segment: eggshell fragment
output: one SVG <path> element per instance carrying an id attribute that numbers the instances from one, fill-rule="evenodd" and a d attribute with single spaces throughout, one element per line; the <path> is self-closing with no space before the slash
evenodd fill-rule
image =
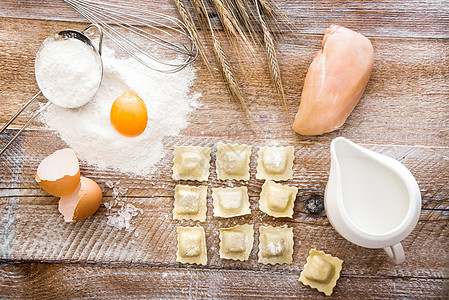
<path id="1" fill-rule="evenodd" d="M 69 148 L 65 148 L 57 151 L 47 157 L 40 163 L 35 176 L 35 179 L 42 189 L 54 196 L 61 197 L 69 195 L 75 190 L 79 183 L 80 179 L 80 175 L 79 162 L 73 150 Z"/>
<path id="2" fill-rule="evenodd" d="M 102 200 L 102 193 L 101 189 L 96 182 L 88 178 L 81 176 L 79 184 L 73 193 L 67 196 L 61 198 L 59 202 L 59 209 L 60 213 L 64 215 L 65 222 L 73 222 L 82 220 L 92 215 L 97 211 L 101 204 Z"/>

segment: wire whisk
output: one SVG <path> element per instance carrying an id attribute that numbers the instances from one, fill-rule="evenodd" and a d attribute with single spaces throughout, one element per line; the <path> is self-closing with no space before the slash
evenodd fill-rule
<path id="1" fill-rule="evenodd" d="M 198 50 L 190 32 L 183 22 L 177 19 L 168 15 L 147 10 L 88 0 L 62 0 L 69 5 L 92 23 L 97 25 L 102 28 L 104 34 L 108 37 L 121 49 L 145 66 L 153 70 L 166 73 L 173 73 L 181 70 L 194 61 L 198 55 Z"/>

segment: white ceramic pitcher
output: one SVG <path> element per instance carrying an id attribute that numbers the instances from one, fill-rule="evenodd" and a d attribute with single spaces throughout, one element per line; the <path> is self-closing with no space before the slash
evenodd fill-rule
<path id="1" fill-rule="evenodd" d="M 397 264 L 405 260 L 404 250 L 400 242 L 413 230 L 418 221 L 421 209 L 421 197 L 419 188 L 415 179 L 408 169 L 398 161 L 392 158 L 372 151 L 362 147 L 342 137 L 338 137 L 331 142 L 331 164 L 329 180 L 326 187 L 324 199 L 327 217 L 338 233 L 351 242 L 360 246 L 368 248 L 383 248 L 386 252 Z"/>

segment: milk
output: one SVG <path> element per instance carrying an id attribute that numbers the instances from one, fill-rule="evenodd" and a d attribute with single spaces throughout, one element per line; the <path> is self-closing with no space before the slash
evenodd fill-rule
<path id="1" fill-rule="evenodd" d="M 409 208 L 408 192 L 401 178 L 394 172 L 385 166 L 364 156 L 358 155 L 343 156 L 339 162 L 341 171 L 342 197 L 345 210 L 349 218 L 357 228 L 365 232 L 371 234 L 382 234 L 387 233 L 397 228 L 402 222 L 406 216 Z"/>
<path id="2" fill-rule="evenodd" d="M 421 196 L 419 187 L 411 172 L 402 164 L 395 159 L 360 146 L 342 137 L 337 137 L 331 143 L 331 164 L 329 177 L 324 196 L 324 202 L 328 219 L 337 232 L 349 241 L 355 244 L 366 248 L 383 249 L 390 258 L 397 264 L 405 262 L 405 253 L 401 243 L 412 231 L 419 220 L 421 209 Z"/>

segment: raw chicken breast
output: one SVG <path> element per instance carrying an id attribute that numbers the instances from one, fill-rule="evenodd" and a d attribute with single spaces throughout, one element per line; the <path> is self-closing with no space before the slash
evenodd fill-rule
<path id="1" fill-rule="evenodd" d="M 327 29 L 322 42 L 323 48 L 317 53 L 308 70 L 305 80 L 298 112 L 292 127 L 295 132 L 304 135 L 318 135 L 336 130 L 343 125 L 349 115 L 361 98 L 372 71 L 374 60 L 374 52 L 371 42 L 361 34 L 341 26 L 333 25 Z"/>

